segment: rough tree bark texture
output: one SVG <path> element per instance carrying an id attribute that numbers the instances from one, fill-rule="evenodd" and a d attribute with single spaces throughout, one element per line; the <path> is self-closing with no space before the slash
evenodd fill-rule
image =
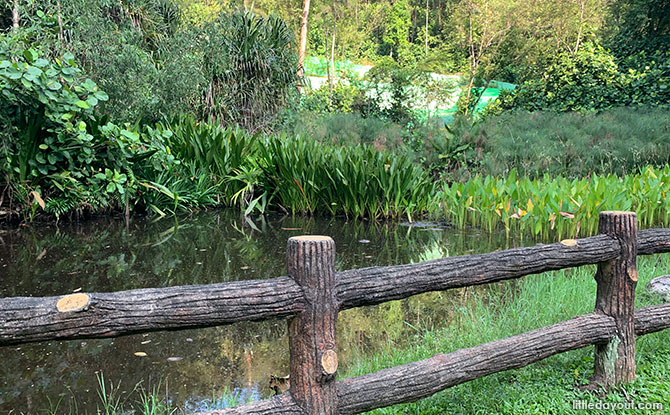
<path id="1" fill-rule="evenodd" d="M 301 26 L 299 52 L 298 74 L 299 78 L 304 76 L 304 65 L 306 54 L 306 47 L 308 32 L 308 20 L 310 5 L 310 0 L 304 0 L 303 4 L 303 8 Z"/>
<path id="2" fill-rule="evenodd" d="M 670 229 L 666 228 L 662 228 L 660 229 L 653 229 L 643 230 L 638 232 L 638 255 L 646 255 L 670 252 Z"/>
<path id="3" fill-rule="evenodd" d="M 634 319 L 635 329 L 635 334 L 638 336 L 647 334 L 670 328 L 670 303 L 668 303 L 659 305 L 649 306 L 636 310 Z"/>
<path id="4" fill-rule="evenodd" d="M 617 239 L 620 247 L 618 256 L 614 259 L 599 264 L 595 277 L 597 284 L 596 304 L 595 311 L 614 318 L 617 326 L 617 334 L 611 341 L 596 345 L 594 362 L 595 366 L 592 384 L 602 386 L 606 388 L 613 384 L 631 382 L 635 377 L 635 328 L 634 324 L 635 306 L 635 290 L 638 278 L 638 273 L 636 264 L 637 254 L 637 218 L 634 212 L 607 211 L 600 213 L 599 232 Z"/>
<path id="5" fill-rule="evenodd" d="M 289 238 L 287 250 L 287 272 L 303 289 L 305 309 L 290 321 L 289 328 L 290 371 L 290 394 L 300 407 L 311 415 L 337 415 L 337 391 L 335 381 L 337 366 L 337 356 L 335 346 L 337 316 L 338 312 L 335 285 L 335 243 L 330 237 L 320 236 L 303 236 Z"/>
<path id="6" fill-rule="evenodd" d="M 12 10 L 12 26 L 14 30 L 18 29 L 19 27 L 19 22 L 20 18 L 19 11 L 19 5 L 18 0 L 14 0 Z"/>
<path id="7" fill-rule="evenodd" d="M 340 302 L 340 310 L 367 305 L 371 305 L 402 298 L 429 291 L 435 291 L 489 283 L 554 270 L 601 262 L 615 258 L 619 252 L 619 242 L 606 234 L 582 239 L 563 241 L 559 243 L 512 249 L 485 254 L 451 257 L 407 265 L 367 268 L 346 271 L 338 274 L 338 298 Z"/>
<path id="8" fill-rule="evenodd" d="M 300 408 L 288 392 L 283 394 L 266 400 L 255 402 L 232 408 L 200 412 L 196 412 L 195 415 L 282 415 L 310 415 Z"/>
<path id="9" fill-rule="evenodd" d="M 43 340 L 106 337 L 156 330 L 169 330 L 227 324 L 238 321 L 290 316 L 302 310 L 302 291 L 294 281 L 286 277 L 273 279 L 206 285 L 133 290 L 110 293 L 86 293 L 91 298 L 87 305 L 77 311 L 64 313 L 57 310 L 56 303 L 63 297 L 20 297 L 0 299 L 0 345 L 15 344 Z M 339 310 L 360 306 L 376 304 L 425 292 L 488 283 L 545 271 L 607 261 L 616 257 L 619 251 L 619 242 L 614 238 L 604 235 L 574 241 L 501 251 L 482 255 L 452 257 L 408 265 L 366 268 L 336 273 Z M 645 255 L 670 251 L 670 228 L 639 231 L 638 254 Z"/>
<path id="10" fill-rule="evenodd" d="M 300 312 L 303 308 L 301 288 L 288 276 L 272 279 L 205 285 L 132 290 L 113 293 L 80 293 L 57 297 L 32 298 L 28 297 L 0 298 L 0 346 L 42 340 L 96 337 L 111 337 L 123 334 L 180 328 L 212 326 L 244 320 L 261 320 L 273 317 L 285 317 Z"/>

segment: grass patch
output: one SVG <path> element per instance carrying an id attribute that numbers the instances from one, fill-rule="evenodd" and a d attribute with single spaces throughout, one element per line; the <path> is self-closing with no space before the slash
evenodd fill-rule
<path id="1" fill-rule="evenodd" d="M 670 162 L 670 111 L 666 108 L 650 108 L 622 107 L 596 113 L 512 112 L 489 118 L 480 124 L 457 132 L 462 141 L 471 145 L 477 150 L 477 163 L 486 174 L 505 175 L 514 167 L 520 174 L 541 178 L 544 174 L 572 177 L 583 177 L 594 173 L 623 175 L 637 172 L 639 167 L 645 165 L 662 166 Z"/>
<path id="2" fill-rule="evenodd" d="M 423 415 L 472 414 L 567 414 L 584 412 L 573 408 L 573 401 L 597 402 L 600 398 L 605 402 L 658 402 L 667 404 L 670 400 L 670 333 L 668 330 L 638 338 L 637 347 L 638 378 L 633 382 L 614 389 L 602 398 L 590 393 L 579 391 L 576 387 L 587 383 L 593 371 L 593 347 L 563 353 L 521 369 L 499 373 L 457 386 L 415 403 L 399 405 L 368 412 L 372 414 L 419 414 Z M 481 289 L 470 288 L 462 290 L 464 295 L 445 306 L 448 320 L 446 327 L 439 329 L 423 327 L 412 342 L 413 346 L 400 350 L 395 347 L 389 347 L 374 356 L 364 356 L 346 373 L 346 377 L 356 376 L 386 368 L 427 358 L 438 353 L 445 353 L 514 335 L 562 321 L 593 310 L 596 287 L 594 279 L 595 266 L 589 266 L 525 277 L 521 280 L 491 285 Z M 640 280 L 637 291 L 636 307 L 653 304 L 660 300 L 646 292 L 646 285 L 651 278 L 666 273 L 670 265 L 670 256 L 639 257 Z M 587 413 L 606 414 L 612 411 L 598 410 Z"/>

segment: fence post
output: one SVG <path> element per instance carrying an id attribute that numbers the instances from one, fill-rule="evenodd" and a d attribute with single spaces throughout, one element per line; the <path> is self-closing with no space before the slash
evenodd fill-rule
<path id="1" fill-rule="evenodd" d="M 309 415 L 337 415 L 337 397 L 335 379 L 338 364 L 335 341 L 337 316 L 338 312 L 335 284 L 335 243 L 329 236 L 301 236 L 289 238 L 287 245 L 287 273 L 302 287 L 305 300 L 305 309 L 289 322 L 290 378 L 290 393 L 301 408 Z"/>
<path id="2" fill-rule="evenodd" d="M 599 233 L 609 235 L 617 239 L 620 244 L 620 252 L 618 257 L 607 262 L 599 263 L 595 277 L 597 284 L 597 293 L 595 310 L 614 318 L 617 326 L 617 336 L 607 343 L 595 345 L 593 386 L 602 386 L 606 388 L 612 385 L 632 381 L 635 377 L 635 335 L 634 324 L 635 302 L 635 290 L 638 278 L 636 262 L 637 254 L 637 218 L 634 212 L 606 211 L 600 213 L 599 222 Z"/>

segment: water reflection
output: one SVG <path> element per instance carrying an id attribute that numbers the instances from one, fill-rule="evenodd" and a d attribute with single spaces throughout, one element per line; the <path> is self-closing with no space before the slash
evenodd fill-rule
<path id="1" fill-rule="evenodd" d="M 0 296 L 40 296 L 65 294 L 80 289 L 84 291 L 114 291 L 128 289 L 270 278 L 285 274 L 285 246 L 288 237 L 301 234 L 324 234 L 333 237 L 337 246 L 336 269 L 341 270 L 367 266 L 409 263 L 443 256 L 492 251 L 520 243 L 475 230 L 455 230 L 428 224 L 412 226 L 313 218 L 277 217 L 247 219 L 234 212 L 216 212 L 151 222 L 143 219 L 133 220 L 127 228 L 122 220 L 102 219 L 57 227 L 28 227 L 0 232 Z M 175 405 L 197 408 L 208 405 L 208 400 L 226 391 L 239 390 L 241 399 L 270 396 L 269 374 L 286 375 L 288 371 L 288 344 L 285 321 L 274 320 L 203 329 L 143 334 L 100 340 L 52 342 L 0 348 L 4 363 L 0 368 L 0 411 L 35 413 L 50 407 L 61 397 L 65 403 L 76 397 L 79 413 L 94 412 L 98 403 L 96 374 L 103 373 L 107 380 L 119 385 L 122 401 L 138 384 L 148 389 L 159 383 Z M 454 304 L 465 301 L 463 290 L 440 293 L 429 293 L 409 299 L 340 313 L 338 328 L 338 344 L 343 371 L 362 354 L 373 352 L 382 344 L 401 344 L 418 329 L 444 325 Z"/>

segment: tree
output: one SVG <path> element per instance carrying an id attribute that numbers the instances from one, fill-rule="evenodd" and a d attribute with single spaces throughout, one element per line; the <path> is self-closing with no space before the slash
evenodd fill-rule
<path id="1" fill-rule="evenodd" d="M 670 0 L 617 0 L 612 3 L 610 10 L 611 14 L 610 24 L 608 30 L 611 36 L 607 43 L 619 57 L 629 56 L 642 51 L 649 55 L 657 51 L 670 49 Z"/>
<path id="2" fill-rule="evenodd" d="M 18 0 L 14 0 L 12 11 L 12 26 L 14 30 L 18 29 L 19 27 L 19 5 Z"/>
<path id="3" fill-rule="evenodd" d="M 500 46 L 513 28 L 516 10 L 518 6 L 515 0 L 463 0 L 456 12 L 457 28 L 461 35 L 461 41 L 467 51 L 469 63 L 468 80 L 466 84 L 464 97 L 466 104 L 463 110 L 467 113 L 475 106 L 471 104 L 472 92 L 476 77 L 485 77 L 490 75 L 492 67 L 487 67 L 488 64 L 493 62 Z"/>
<path id="4" fill-rule="evenodd" d="M 304 0 L 303 5 L 300 36 L 299 44 L 298 67 L 298 75 L 301 79 L 304 75 L 304 66 L 306 51 L 307 40 L 308 30 L 308 20 L 310 5 L 310 0 Z"/>

